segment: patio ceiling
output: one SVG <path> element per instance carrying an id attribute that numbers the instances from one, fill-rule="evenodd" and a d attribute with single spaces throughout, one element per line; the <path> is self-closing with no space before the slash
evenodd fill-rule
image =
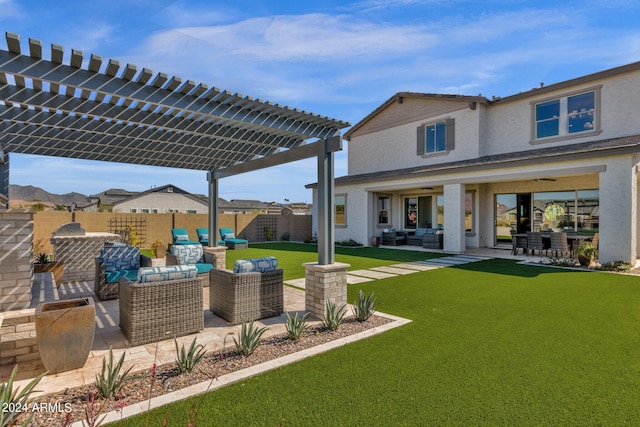
<path id="1" fill-rule="evenodd" d="M 154 75 L 151 70 L 130 64 L 122 65 L 116 60 L 103 61 L 97 54 L 85 59 L 82 52 L 72 49 L 65 65 L 63 46 L 51 45 L 50 59 L 43 58 L 42 41 L 29 39 L 28 45 L 29 55 L 23 54 L 18 34 L 6 33 L 7 50 L 0 50 L 0 152 L 39 155 L 210 171 L 222 169 L 305 145 L 310 138 L 325 139 L 335 136 L 350 123 L 257 99 L 160 73 Z"/>

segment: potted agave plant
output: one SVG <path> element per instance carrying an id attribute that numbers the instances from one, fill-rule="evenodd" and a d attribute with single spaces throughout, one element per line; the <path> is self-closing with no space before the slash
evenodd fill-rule
<path id="1" fill-rule="evenodd" d="M 35 258 L 34 263 L 34 273 L 46 273 L 48 272 L 53 273 L 54 278 L 57 288 L 62 283 L 63 277 L 64 266 L 63 261 L 54 261 L 50 255 L 45 253 L 38 253 Z"/>
<path id="2" fill-rule="evenodd" d="M 589 266 L 598 256 L 598 249 L 590 244 L 591 243 L 587 243 L 578 248 L 577 254 L 578 260 L 581 266 Z"/>

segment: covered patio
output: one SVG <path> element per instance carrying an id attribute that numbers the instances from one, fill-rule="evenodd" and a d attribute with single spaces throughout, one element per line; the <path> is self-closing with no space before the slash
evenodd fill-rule
<path id="1" fill-rule="evenodd" d="M 318 235 L 318 262 L 307 266 L 314 273 L 306 288 L 306 296 L 286 308 L 321 314 L 326 298 L 346 303 L 346 279 L 338 293 L 326 293 L 325 272 L 335 278 L 336 269 L 346 276 L 346 266 L 334 262 L 333 207 L 333 152 L 343 149 L 340 129 L 347 127 L 349 123 L 213 87 L 128 64 L 122 65 L 114 59 L 104 60 L 98 55 L 84 56 L 83 52 L 73 49 L 65 54 L 64 47 L 53 44 L 46 59 L 40 40 L 30 39 L 25 53 L 18 34 L 6 33 L 7 50 L 0 49 L 0 219 L 10 224 L 1 232 L 7 243 L 0 246 L 0 320 L 21 315 L 30 316 L 36 302 L 52 297 L 53 287 L 40 277 L 34 284 L 33 263 L 33 227 L 32 212 L 7 210 L 10 178 L 10 156 L 15 153 L 188 169 L 207 171 L 209 196 L 209 230 L 218 233 L 217 202 L 220 178 L 312 157 L 318 158 L 318 180 L 321 193 Z M 215 255 L 215 268 L 225 268 L 225 247 L 218 245 L 217 239 L 209 239 L 209 246 L 203 249 Z M 87 289 L 76 283 L 65 287 L 54 299 L 82 295 Z"/>

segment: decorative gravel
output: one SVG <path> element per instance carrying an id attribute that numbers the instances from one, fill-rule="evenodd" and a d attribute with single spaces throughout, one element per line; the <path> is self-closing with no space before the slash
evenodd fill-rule
<path id="1" fill-rule="evenodd" d="M 311 325 L 303 337 L 296 341 L 292 341 L 284 334 L 277 335 L 264 339 L 252 355 L 244 357 L 237 354 L 233 342 L 226 349 L 207 354 L 191 373 L 180 375 L 175 362 L 157 366 L 153 377 L 151 368 L 131 373 L 133 378 L 127 381 L 116 399 L 107 400 L 97 397 L 94 384 L 69 389 L 59 392 L 35 398 L 30 402 L 30 406 L 48 404 L 49 409 L 41 412 L 29 411 L 34 414 L 31 426 L 41 426 L 64 425 L 87 418 L 85 411 L 96 414 L 108 412 L 192 385 L 207 381 L 212 381 L 221 376 L 309 348 L 313 347 L 345 337 L 391 322 L 388 318 L 373 315 L 368 321 L 360 323 L 352 317 L 345 318 L 343 324 L 334 332 L 328 331 L 320 324 Z M 27 418 L 25 413 L 17 420 L 21 423 Z"/>

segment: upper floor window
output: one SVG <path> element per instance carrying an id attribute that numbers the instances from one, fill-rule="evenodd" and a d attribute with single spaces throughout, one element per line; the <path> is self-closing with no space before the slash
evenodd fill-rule
<path id="1" fill-rule="evenodd" d="M 431 154 L 450 151 L 454 149 L 455 143 L 455 134 L 454 119 L 450 118 L 445 120 L 434 123 L 419 126 L 417 130 L 417 154 L 420 155 Z"/>
<path id="2" fill-rule="evenodd" d="M 534 135 L 535 140 L 557 137 L 568 137 L 587 132 L 593 132 L 599 130 L 599 88 L 586 92 L 578 93 L 555 99 L 548 100 L 534 104 L 534 116 L 535 120 Z"/>

